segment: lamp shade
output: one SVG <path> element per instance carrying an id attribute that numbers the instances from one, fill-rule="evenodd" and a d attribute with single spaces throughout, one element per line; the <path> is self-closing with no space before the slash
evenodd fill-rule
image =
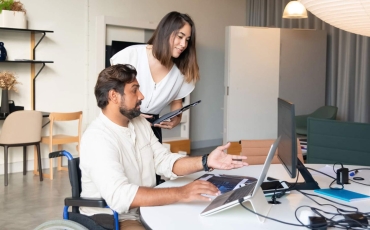
<path id="1" fill-rule="evenodd" d="M 283 13 L 283 18 L 298 19 L 303 18 L 307 18 L 307 13 L 306 9 L 300 2 L 296 1 L 290 1 L 286 6 Z"/>
<path id="2" fill-rule="evenodd" d="M 349 32 L 366 36 L 370 36 L 370 0 L 304 0 L 300 0 L 301 3 L 313 14 L 319 18 L 323 21 L 333 26 L 338 28 Z"/>

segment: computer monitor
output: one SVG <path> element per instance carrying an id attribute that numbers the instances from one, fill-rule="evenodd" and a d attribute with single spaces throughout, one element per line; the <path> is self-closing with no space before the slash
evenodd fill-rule
<path id="1" fill-rule="evenodd" d="M 282 136 L 278 148 L 278 154 L 277 156 L 289 174 L 291 178 L 295 178 L 297 170 L 297 146 L 295 128 L 295 119 L 291 119 L 295 117 L 295 109 L 294 104 L 278 97 L 278 136 Z"/>
<path id="2" fill-rule="evenodd" d="M 278 134 L 281 138 L 278 148 L 278 158 L 292 179 L 297 176 L 297 170 L 298 170 L 306 182 L 294 184 L 294 186 L 289 186 L 293 189 L 302 190 L 308 190 L 319 189 L 318 183 L 314 179 L 302 162 L 298 159 L 297 154 L 297 139 L 295 129 L 295 109 L 294 104 L 284 99 L 278 98 Z"/>

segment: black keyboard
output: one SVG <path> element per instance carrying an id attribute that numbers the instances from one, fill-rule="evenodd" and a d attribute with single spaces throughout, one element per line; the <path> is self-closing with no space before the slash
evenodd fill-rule
<path id="1" fill-rule="evenodd" d="M 234 190 L 234 191 L 224 203 L 224 204 L 227 203 L 231 202 L 235 200 L 239 200 L 241 198 L 245 197 L 249 195 L 253 192 L 254 188 L 255 188 L 256 182 L 252 182 L 254 183 L 247 184 L 244 186 L 238 189 Z"/>

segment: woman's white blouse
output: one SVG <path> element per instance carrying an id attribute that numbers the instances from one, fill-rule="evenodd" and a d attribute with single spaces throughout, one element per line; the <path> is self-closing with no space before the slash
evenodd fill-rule
<path id="1" fill-rule="evenodd" d="M 177 67 L 175 64 L 167 75 L 158 83 L 154 82 L 150 71 L 146 49 L 146 45 L 134 45 L 124 49 L 117 53 L 110 59 L 111 65 L 120 64 L 130 64 L 136 68 L 137 72 L 137 79 L 140 85 L 140 90 L 143 94 L 145 98 L 142 102 L 141 108 L 141 112 L 152 114 L 159 114 L 165 106 L 169 104 L 174 100 L 181 99 L 187 96 L 193 91 L 195 87 L 194 83 L 187 83 L 184 78 L 184 76 Z"/>

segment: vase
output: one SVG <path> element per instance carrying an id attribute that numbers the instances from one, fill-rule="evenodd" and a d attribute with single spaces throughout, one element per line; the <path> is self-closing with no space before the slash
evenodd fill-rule
<path id="1" fill-rule="evenodd" d="M 1 105 L 0 114 L 3 118 L 4 117 L 9 114 L 9 106 L 8 93 L 8 89 L 2 89 Z"/>
<path id="2" fill-rule="evenodd" d="M 7 56 L 7 52 L 4 46 L 4 43 L 2 42 L 0 42 L 0 61 L 5 61 Z"/>
<path id="3" fill-rule="evenodd" d="M 14 11 L 6 10 L 2 10 L 1 14 L 0 15 L 0 26 L 3 27 L 15 28 L 22 29 L 27 29 L 27 25 L 26 14 L 25 12 Z"/>

